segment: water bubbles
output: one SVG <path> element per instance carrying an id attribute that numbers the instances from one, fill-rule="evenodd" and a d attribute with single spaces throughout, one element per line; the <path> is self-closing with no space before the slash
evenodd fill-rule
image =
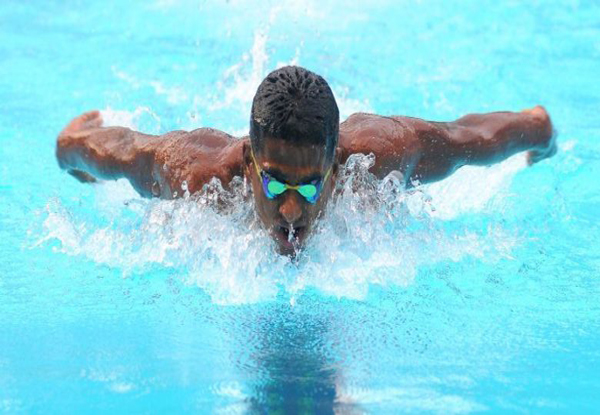
<path id="1" fill-rule="evenodd" d="M 188 189 L 188 184 L 186 180 L 183 180 L 181 184 L 181 188 L 183 192 L 183 197 L 184 199 L 188 199 L 190 197 L 190 193 Z"/>

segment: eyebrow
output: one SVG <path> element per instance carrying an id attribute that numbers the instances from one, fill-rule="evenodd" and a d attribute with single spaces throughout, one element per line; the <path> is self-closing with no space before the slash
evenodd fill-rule
<path id="1" fill-rule="evenodd" d="M 261 168 L 264 172 L 271 176 L 279 181 L 284 182 L 288 184 L 308 184 L 316 180 L 320 180 L 324 177 L 318 173 L 314 173 L 304 177 L 300 180 L 295 183 L 290 182 L 286 177 L 287 176 L 278 169 L 274 168 Z"/>

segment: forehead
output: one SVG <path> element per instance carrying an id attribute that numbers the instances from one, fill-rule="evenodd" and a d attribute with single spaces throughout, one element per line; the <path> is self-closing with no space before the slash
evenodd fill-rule
<path id="1" fill-rule="evenodd" d="M 257 157 L 258 161 L 262 168 L 271 168 L 279 170 L 283 172 L 292 172 L 297 175 L 319 173 L 325 170 L 329 164 L 326 159 L 326 150 L 324 146 L 320 145 L 291 143 L 285 140 L 273 138 L 267 138 L 263 141 L 261 150 Z"/>

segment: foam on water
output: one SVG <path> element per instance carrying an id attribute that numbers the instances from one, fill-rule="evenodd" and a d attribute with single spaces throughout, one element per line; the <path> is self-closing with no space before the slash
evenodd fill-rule
<path id="1" fill-rule="evenodd" d="M 489 262 L 510 256 L 511 249 L 519 240 L 513 231 L 494 225 L 480 231 L 459 225 L 446 228 L 444 220 L 460 214 L 462 209 L 483 210 L 503 193 L 478 192 L 476 187 L 462 194 L 462 203 L 442 200 L 456 186 L 452 181 L 435 188 L 419 187 L 410 191 L 402 191 L 402 185 L 393 174 L 380 182 L 367 171 L 374 161 L 372 156 L 356 155 L 349 159 L 338 180 L 337 194 L 304 250 L 295 261 L 276 253 L 273 243 L 256 218 L 248 187 L 239 177 L 234 180 L 231 191 L 225 191 L 215 179 L 201 193 L 173 201 L 146 200 L 138 197 L 125 181 L 99 184 L 94 201 L 81 201 L 72 208 L 55 198 L 47 204 L 40 243 L 53 240 L 61 241 L 58 250 L 71 255 L 83 255 L 96 262 L 120 268 L 125 275 L 140 274 L 155 265 L 175 270 L 183 282 L 201 287 L 218 304 L 251 303 L 275 298 L 282 289 L 294 301 L 295 296 L 312 287 L 328 295 L 358 299 L 364 298 L 370 285 L 390 285 L 405 286 L 411 284 L 420 266 L 473 256 Z M 491 183 L 504 182 L 515 172 L 515 162 L 510 161 L 489 174 Z M 481 168 L 463 174 L 460 180 L 481 178 Z M 97 212 L 97 218 L 85 217 L 88 211 Z"/>

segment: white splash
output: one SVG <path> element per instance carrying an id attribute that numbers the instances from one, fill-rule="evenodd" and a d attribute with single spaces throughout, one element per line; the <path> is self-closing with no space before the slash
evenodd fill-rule
<path id="1" fill-rule="evenodd" d="M 294 2 L 288 2 L 292 4 L 275 4 L 270 8 L 264 24 L 254 31 L 252 44 L 249 50 L 242 54 L 239 60 L 223 71 L 221 78 L 215 85 L 213 94 L 198 94 L 189 91 L 189 87 L 182 85 L 173 85 L 170 81 L 163 79 L 144 79 L 115 66 L 111 68 L 114 76 L 136 90 L 146 88 L 153 90 L 158 100 L 169 106 L 180 106 L 182 115 L 178 120 L 177 128 L 191 129 L 208 126 L 220 129 L 235 136 L 245 136 L 248 132 L 248 116 L 250 112 L 252 100 L 260 83 L 272 70 L 289 65 L 301 65 L 301 57 L 305 42 L 301 39 L 296 47 L 294 54 L 285 59 L 272 63 L 269 48 L 269 33 L 272 26 L 279 22 L 279 18 L 288 14 L 291 9 L 299 8 L 298 13 L 316 17 L 318 8 L 311 2 L 306 2 L 299 5 Z M 106 126 L 123 126 L 153 134 L 162 133 L 160 117 L 147 107 L 138 107 L 134 111 L 116 110 L 109 107 L 102 111 Z M 339 107 L 341 121 L 356 112 L 373 112 L 369 99 L 358 99 L 352 96 L 350 85 L 331 83 L 331 87 Z M 224 112 L 240 115 L 224 117 L 228 120 L 226 125 L 210 125 L 211 117 L 220 115 Z"/>
<path id="2" fill-rule="evenodd" d="M 288 293 L 291 302 L 310 286 L 332 296 L 363 299 L 372 285 L 391 286 L 406 286 L 411 284 L 421 266 L 447 260 L 458 261 L 470 255 L 489 262 L 508 257 L 518 238 L 509 230 L 496 225 L 480 231 L 458 226 L 445 230 L 443 221 L 433 215 L 436 209 L 433 199 L 423 188 L 404 192 L 394 176 L 380 182 L 367 172 L 374 159 L 370 157 L 356 155 L 350 158 L 340 177 L 337 197 L 328 210 L 305 249 L 295 261 L 276 253 L 271 239 L 256 220 L 251 197 L 247 202 L 242 179 L 235 179 L 231 192 L 224 190 L 216 179 L 202 193 L 174 201 L 145 200 L 133 195 L 131 188 L 121 183 L 100 185 L 94 203 L 85 208 L 98 211 L 97 222 L 80 215 L 81 206 L 67 207 L 59 200 L 51 200 L 46 207 L 42 236 L 39 242 L 60 241 L 59 250 L 69 255 L 83 255 L 96 262 L 121 269 L 125 275 L 141 274 L 149 267 L 157 265 L 177 270 L 183 283 L 200 287 L 218 304 L 245 304 L 273 299 L 283 290 Z M 464 196 L 476 208 L 485 209 L 484 195 L 466 192 Z"/>
<path id="3" fill-rule="evenodd" d="M 363 112 L 373 112 L 373 110 L 368 99 L 361 100 L 353 98 L 350 92 L 350 88 L 347 86 L 334 85 L 332 88 L 337 103 L 339 108 L 340 116 L 340 120 L 342 121 L 354 113 Z"/>
<path id="4" fill-rule="evenodd" d="M 101 113 L 103 120 L 103 126 L 107 127 L 112 126 L 117 126 L 126 127 L 135 130 L 142 130 L 147 133 L 158 134 L 161 129 L 161 121 L 158 115 L 149 108 L 148 107 L 140 106 L 133 111 L 119 110 L 115 110 L 109 106 L 102 110 Z"/>
<path id="5" fill-rule="evenodd" d="M 227 69 L 223 75 L 223 79 L 217 83 L 217 96 L 223 98 L 215 98 L 209 107 L 209 111 L 213 111 L 234 106 L 244 113 L 249 114 L 252 100 L 260 83 L 270 71 L 288 65 L 300 65 L 301 53 L 305 43 L 301 41 L 294 54 L 288 61 L 278 61 L 274 68 L 269 65 L 270 58 L 267 50 L 268 34 L 269 27 L 282 8 L 278 7 L 271 10 L 269 25 L 254 32 L 254 42 L 249 52 L 243 54 L 240 61 Z M 352 97 L 348 85 L 331 84 L 340 112 L 340 119 L 344 119 L 356 112 L 372 112 L 372 107 L 367 99 L 361 100 Z M 247 127 L 230 132 L 239 136 L 247 134 Z"/>
<path id="6" fill-rule="evenodd" d="M 503 162 L 489 167 L 467 166 L 461 168 L 448 178 L 443 181 L 430 184 L 426 188 L 436 208 L 432 215 L 434 217 L 448 220 L 473 211 L 481 211 L 485 208 L 494 208 L 494 200 L 504 201 L 511 196 L 509 192 L 511 181 L 517 173 L 527 167 L 526 154 L 522 153 L 514 156 Z"/>
<path id="7" fill-rule="evenodd" d="M 226 107 L 229 108 L 233 105 L 238 105 L 246 109 L 248 114 L 252 99 L 260 83 L 267 74 L 267 65 L 269 57 L 266 51 L 266 45 L 268 37 L 264 30 L 257 30 L 254 35 L 254 41 L 251 50 L 243 55 L 240 62 L 233 65 L 226 70 L 223 75 L 223 79 L 217 84 L 217 90 L 223 98 L 214 102 L 209 108 L 212 111 Z"/>

